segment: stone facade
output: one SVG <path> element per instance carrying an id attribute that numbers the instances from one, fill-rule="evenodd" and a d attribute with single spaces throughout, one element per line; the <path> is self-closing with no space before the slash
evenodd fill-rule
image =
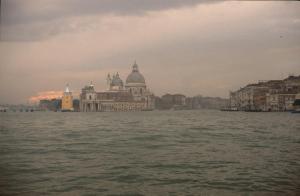
<path id="1" fill-rule="evenodd" d="M 166 94 L 162 96 L 160 102 L 160 109 L 178 109 L 182 108 L 186 106 L 186 96 L 181 94 Z"/>
<path id="2" fill-rule="evenodd" d="M 293 103 L 294 111 L 300 111 L 300 93 L 298 93 L 295 98 L 295 102 Z"/>
<path id="3" fill-rule="evenodd" d="M 296 94 L 300 92 L 300 76 L 291 76 L 283 80 L 279 80 L 261 81 L 255 84 L 250 84 L 234 92 L 230 92 L 230 107 L 233 109 L 237 109 L 243 111 L 286 111 L 293 110 L 293 104 L 295 100 Z"/>
<path id="4" fill-rule="evenodd" d="M 187 109 L 221 109 L 227 106 L 229 101 L 230 100 L 218 97 L 204 97 L 200 95 L 192 97 L 187 97 L 186 100 Z"/>
<path id="5" fill-rule="evenodd" d="M 96 92 L 92 84 L 84 87 L 80 95 L 80 111 L 85 112 L 94 112 L 117 111 L 133 111 L 154 110 L 154 95 L 148 90 L 143 76 L 138 69 L 138 64 L 134 63 L 132 71 L 127 77 L 125 87 L 123 82 L 118 73 L 111 77 L 108 73 L 107 79 L 107 83 L 108 87 L 106 91 L 100 92 Z"/>

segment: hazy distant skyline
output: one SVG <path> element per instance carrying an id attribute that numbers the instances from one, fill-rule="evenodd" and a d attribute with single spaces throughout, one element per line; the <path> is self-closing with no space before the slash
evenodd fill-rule
<path id="1" fill-rule="evenodd" d="M 146 80 L 147 85 L 155 94 L 160 96 L 165 93 L 180 93 L 190 96 L 196 95 L 228 97 L 228 92 L 250 83 L 254 83 L 259 80 L 282 79 L 291 74 L 300 75 L 300 2 L 268 1 L 254 1 L 250 2 L 240 1 L 152 0 L 92 0 L 88 1 L 72 0 L 44 0 L 40 1 L 30 0 L 2 0 L 1 15 L 0 70 L 0 104 L 7 103 L 24 103 L 32 96 L 45 91 L 62 91 L 68 82 L 72 90 L 78 91 L 92 80 L 96 90 L 106 90 L 106 73 L 119 73 L 124 82 L 131 71 L 131 67 L 135 60 Z"/>

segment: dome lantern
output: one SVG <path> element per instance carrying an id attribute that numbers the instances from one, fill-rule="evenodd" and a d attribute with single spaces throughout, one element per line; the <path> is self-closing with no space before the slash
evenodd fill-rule
<path id="1" fill-rule="evenodd" d="M 143 75 L 139 72 L 137 63 L 135 62 L 137 61 L 135 61 L 132 67 L 132 71 L 128 76 L 126 80 L 126 84 L 134 83 L 137 84 L 141 84 L 145 85 L 145 80 Z"/>
<path id="2" fill-rule="evenodd" d="M 138 64 L 137 66 L 136 62 L 135 60 L 133 67 L 132 68 L 132 72 L 139 72 L 138 68 Z"/>

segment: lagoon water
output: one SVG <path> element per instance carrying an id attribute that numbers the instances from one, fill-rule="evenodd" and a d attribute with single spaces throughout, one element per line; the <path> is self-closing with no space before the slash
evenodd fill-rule
<path id="1" fill-rule="evenodd" d="M 0 195 L 126 195 L 275 195 L 300 194 L 300 114 L 282 113 L 266 113 L 222 112 L 214 110 L 196 110 L 194 111 L 167 111 L 104 113 L 76 113 L 42 112 L 25 113 L 15 112 L 0 113 Z"/>

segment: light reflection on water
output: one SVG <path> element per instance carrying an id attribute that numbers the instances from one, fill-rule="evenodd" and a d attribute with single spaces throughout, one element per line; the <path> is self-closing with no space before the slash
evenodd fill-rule
<path id="1" fill-rule="evenodd" d="M 0 188 L 1 194 L 67 194 L 142 195 L 164 195 L 168 194 L 185 195 L 197 195 L 201 193 L 210 195 L 223 194 L 291 194 L 300 192 L 300 115 L 287 113 L 263 113 L 223 112 L 212 110 L 199 110 L 197 111 L 163 111 L 120 113 L 60 113 L 44 112 L 22 113 L 0 113 Z"/>

